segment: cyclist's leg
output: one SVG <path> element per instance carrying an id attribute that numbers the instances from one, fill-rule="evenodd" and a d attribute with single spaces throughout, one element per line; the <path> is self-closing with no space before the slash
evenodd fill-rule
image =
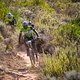
<path id="1" fill-rule="evenodd" d="M 32 59 L 32 54 L 31 56 L 32 52 L 30 46 L 29 48 L 29 56 L 31 63 L 31 65 L 34 65 Z"/>
<path id="2" fill-rule="evenodd" d="M 27 56 L 30 56 L 29 51 L 29 45 L 25 43 L 25 45 L 27 52 Z"/>
<path id="3" fill-rule="evenodd" d="M 32 58 L 34 65 L 35 63 L 35 54 L 32 47 Z"/>

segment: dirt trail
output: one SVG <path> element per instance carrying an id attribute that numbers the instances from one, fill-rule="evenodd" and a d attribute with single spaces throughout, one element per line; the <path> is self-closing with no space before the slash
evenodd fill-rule
<path id="1" fill-rule="evenodd" d="M 18 52 L 17 55 L 24 59 L 24 60 L 27 64 L 26 63 L 27 67 L 31 67 L 30 59 L 29 58 L 25 52 Z"/>
<path id="2" fill-rule="evenodd" d="M 36 67 L 32 67 L 30 61 L 29 57 L 27 56 L 26 52 L 20 52 L 22 51 L 19 52 L 18 50 L 17 55 L 12 56 L 14 55 L 12 54 L 0 54 L 1 56 L 0 57 L 3 57 L 0 59 L 0 63 L 4 65 L 3 68 L 0 64 L 0 80 L 43 80 L 41 79 L 40 78 L 40 68 L 38 64 Z"/>
<path id="3" fill-rule="evenodd" d="M 38 65 L 36 68 L 32 68 L 31 65 L 30 60 L 26 53 L 24 52 L 18 52 L 17 55 L 23 58 L 26 63 L 27 68 L 28 68 L 26 73 L 24 73 L 25 77 L 20 77 L 20 79 L 18 80 L 41 80 L 39 78 L 39 74 L 37 73 Z"/>

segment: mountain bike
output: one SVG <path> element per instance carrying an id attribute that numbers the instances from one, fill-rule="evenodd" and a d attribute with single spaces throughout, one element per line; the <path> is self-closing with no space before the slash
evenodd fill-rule
<path id="1" fill-rule="evenodd" d="M 35 41 L 37 39 L 33 39 L 33 40 L 26 41 L 25 43 L 27 51 L 27 55 L 29 56 L 31 63 L 32 66 L 34 66 L 36 62 L 37 60 L 38 62 L 38 53 L 37 53 Z"/>
<path id="2" fill-rule="evenodd" d="M 30 59 L 32 65 L 34 66 L 35 63 L 38 62 L 38 54 L 36 44 L 38 38 L 34 38 L 30 40 L 27 40 L 27 38 L 25 38 L 25 34 L 27 34 L 27 32 L 24 33 L 24 31 L 21 35 L 20 40 L 20 44 L 22 44 L 20 45 L 25 44 L 26 49 L 27 53 L 27 57 L 28 55 Z"/>

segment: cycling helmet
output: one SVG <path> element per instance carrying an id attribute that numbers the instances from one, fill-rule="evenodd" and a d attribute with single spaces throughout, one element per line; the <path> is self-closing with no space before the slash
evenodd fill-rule
<path id="1" fill-rule="evenodd" d="M 7 14 L 9 19 L 13 16 L 10 12 Z"/>
<path id="2" fill-rule="evenodd" d="M 28 21 L 23 21 L 22 26 L 26 28 L 28 25 Z"/>

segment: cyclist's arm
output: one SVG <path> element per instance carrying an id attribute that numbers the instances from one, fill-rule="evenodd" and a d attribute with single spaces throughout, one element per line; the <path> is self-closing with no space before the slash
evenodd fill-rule
<path id="1" fill-rule="evenodd" d="M 15 27 L 16 25 L 16 20 L 13 16 L 13 20 Z"/>
<path id="2" fill-rule="evenodd" d="M 38 32 L 33 28 L 32 28 L 35 33 L 36 33 L 37 37 L 39 37 Z"/>

